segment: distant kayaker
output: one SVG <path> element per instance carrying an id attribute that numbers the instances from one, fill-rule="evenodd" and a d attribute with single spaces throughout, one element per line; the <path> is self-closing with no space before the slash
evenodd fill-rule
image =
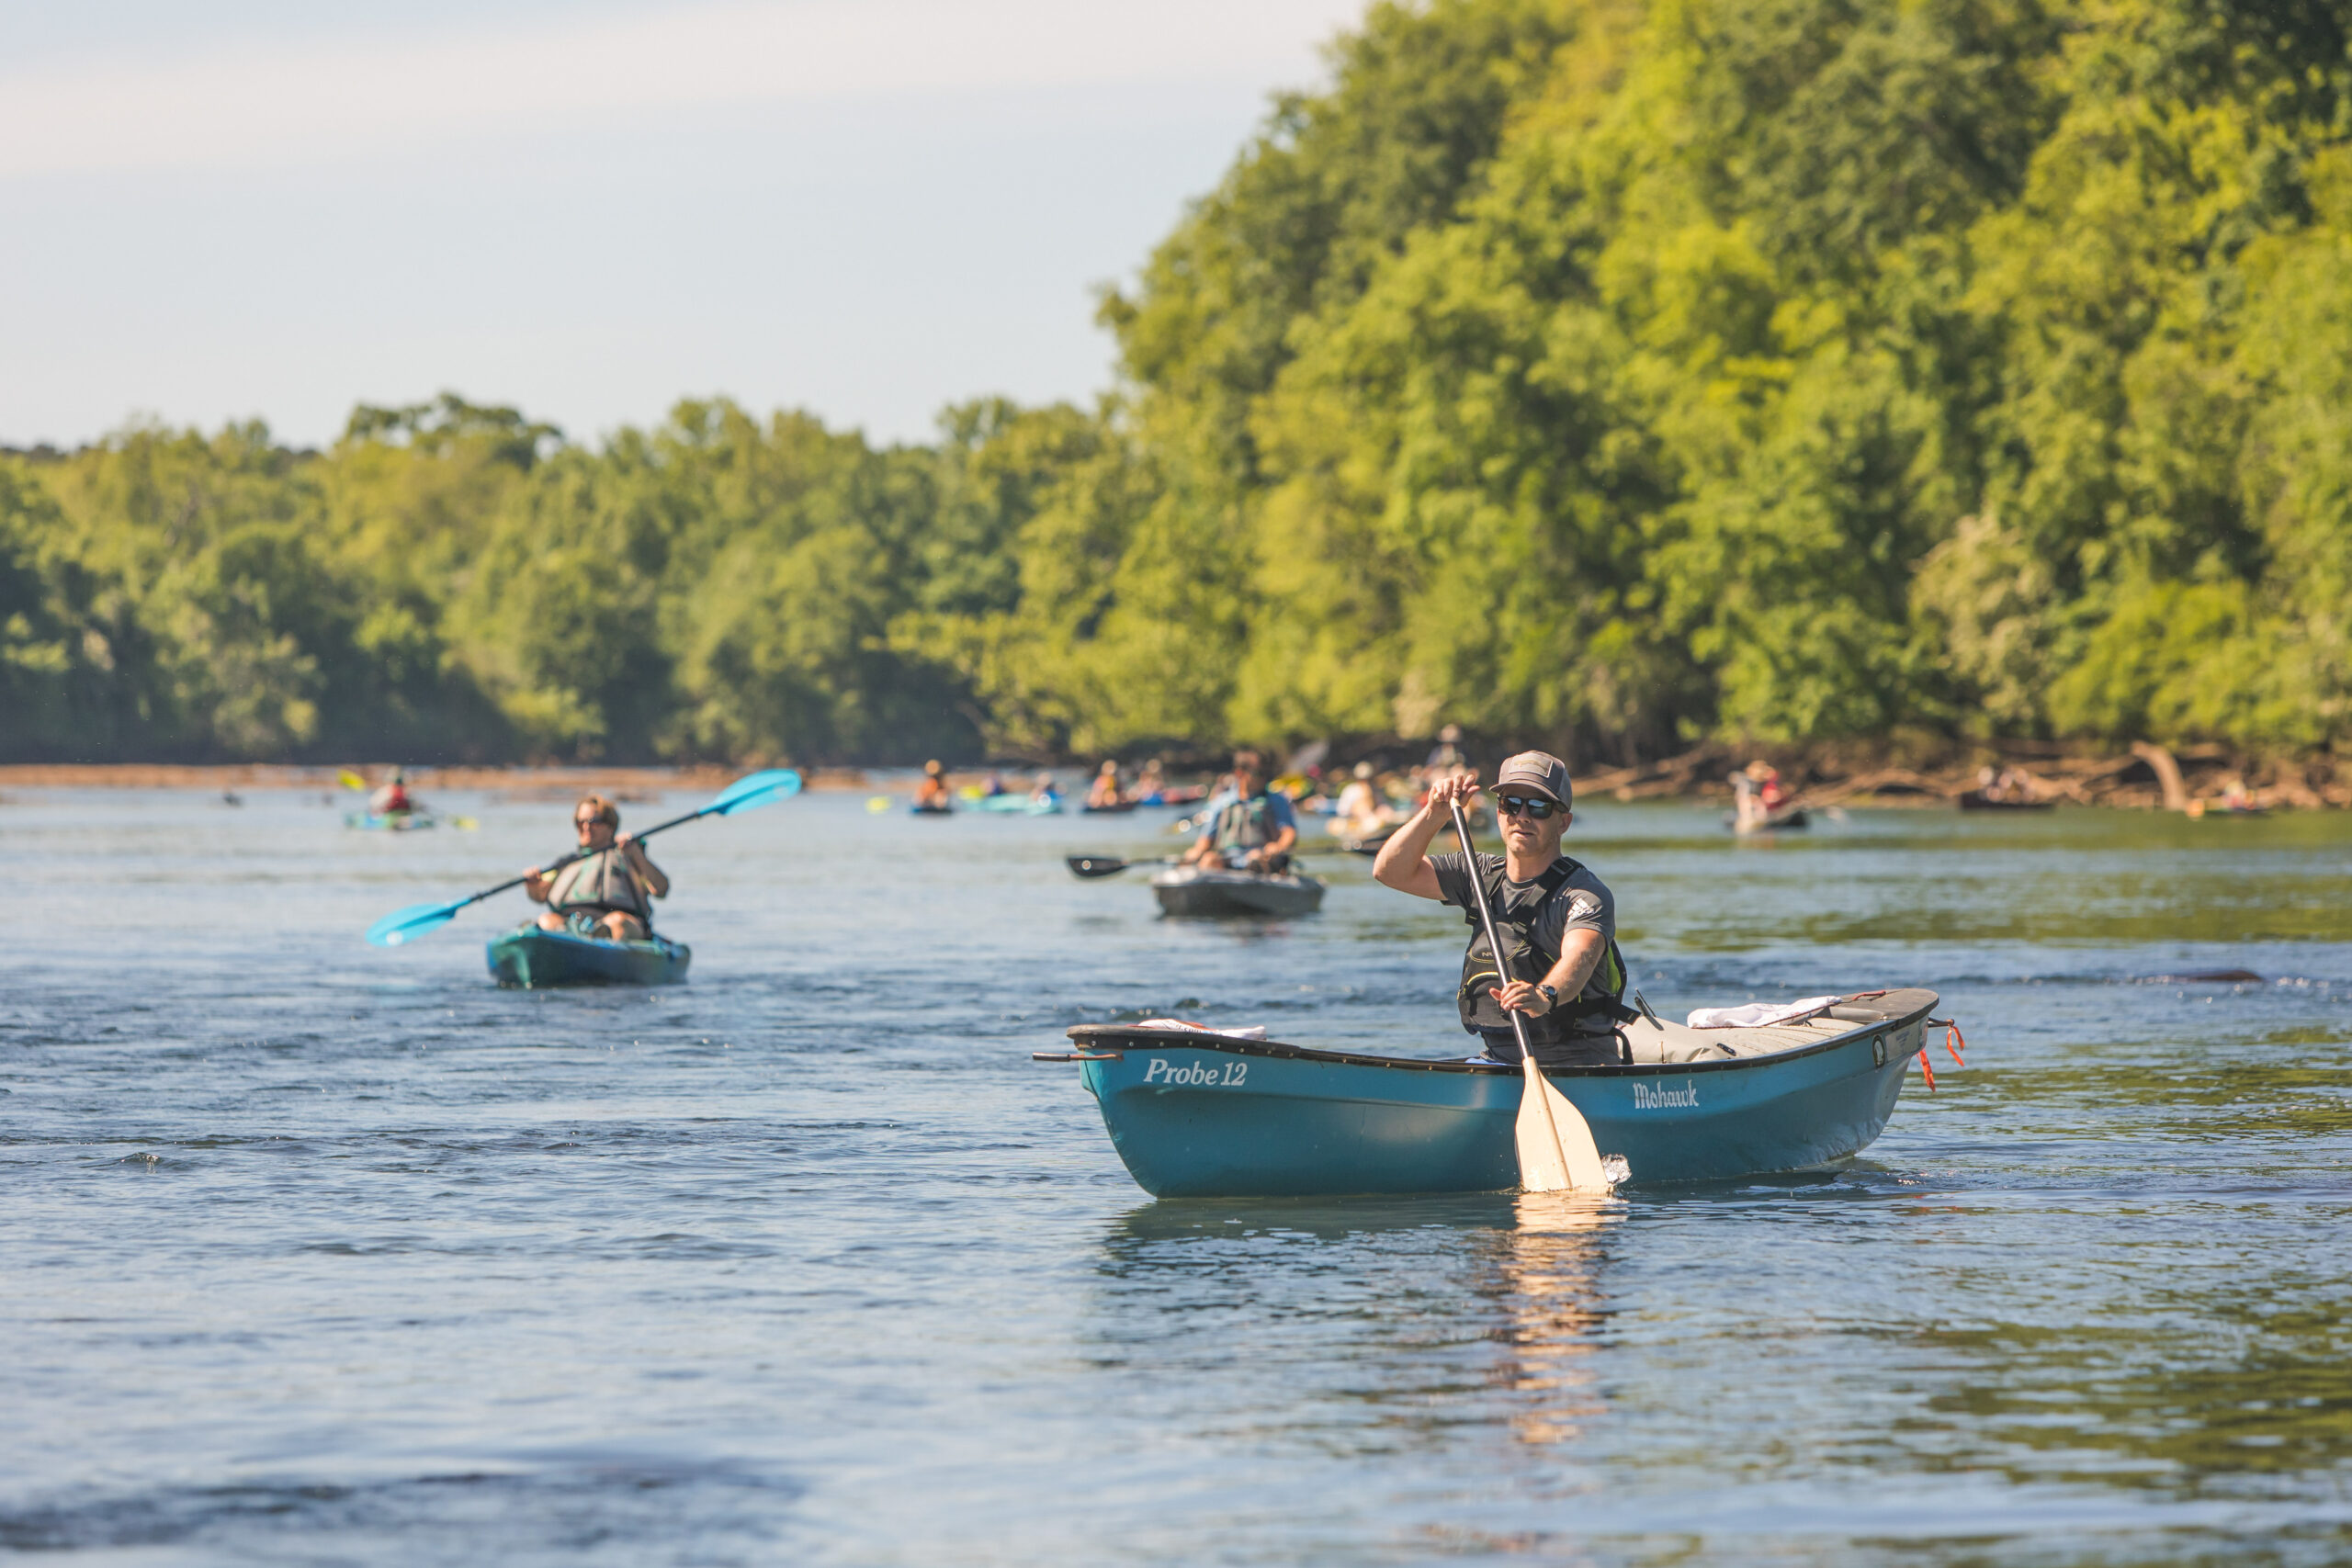
<path id="1" fill-rule="evenodd" d="M 575 810 L 575 826 L 583 857 L 544 877 L 537 866 L 526 869 L 525 890 L 530 900 L 550 906 L 537 923 L 551 932 L 571 928 L 615 941 L 643 941 L 653 923 L 650 897 L 666 897 L 671 882 L 632 837 L 617 833 L 619 816 L 616 806 L 598 795 L 583 797 Z"/>
<path id="2" fill-rule="evenodd" d="M 953 803 L 943 763 L 936 759 L 925 762 L 922 778 L 916 785 L 913 799 L 914 809 L 923 812 L 945 812 L 953 809 Z"/>
<path id="3" fill-rule="evenodd" d="M 1263 756 L 1254 750 L 1245 750 L 1235 753 L 1230 784 L 1209 800 L 1202 814 L 1203 829 L 1197 840 L 1182 858 L 1183 864 L 1204 864 L 1216 860 L 1230 867 L 1276 873 L 1284 868 L 1298 834 L 1294 805 L 1286 796 L 1268 791 Z"/>
<path id="4" fill-rule="evenodd" d="M 1440 730 L 1440 743 L 1429 755 L 1424 764 L 1425 773 L 1432 779 L 1451 777 L 1469 770 L 1466 759 L 1461 749 L 1462 730 L 1458 725 L 1448 724 Z"/>
<path id="5" fill-rule="evenodd" d="M 407 790 L 404 771 L 395 768 L 386 784 L 372 795 L 369 808 L 375 815 L 388 817 L 412 813 L 416 807 Z"/>
<path id="6" fill-rule="evenodd" d="M 1389 824 L 1389 812 L 1374 783 L 1374 770 L 1369 761 L 1355 763 L 1351 781 L 1339 794 L 1334 807 L 1330 831 L 1344 838 L 1362 839 L 1375 833 Z"/>
<path id="7" fill-rule="evenodd" d="M 1627 976 L 1614 942 L 1614 899 L 1593 872 L 1560 852 L 1561 838 L 1572 820 L 1572 787 L 1566 764 L 1546 753 L 1529 750 L 1503 762 L 1494 791 L 1507 853 L 1503 856 L 1427 852 L 1441 830 L 1451 831 L 1451 802 L 1468 804 L 1477 792 L 1477 774 L 1469 772 L 1433 782 L 1426 804 L 1384 844 L 1374 863 L 1374 877 L 1387 886 L 1462 908 L 1472 931 L 1456 1000 L 1464 1029 L 1481 1037 L 1490 1059 L 1516 1063 L 1521 1055 L 1507 1009 L 1521 1014 L 1539 1066 L 1550 1067 L 1621 1061 L 1616 1027 L 1636 1016 L 1621 1003 Z M 1471 899 L 1482 886 L 1508 961 L 1498 969 Z"/>
<path id="8" fill-rule="evenodd" d="M 1095 810 L 1114 809 L 1126 802 L 1120 786 L 1117 761 L 1114 759 L 1103 761 L 1090 786 L 1086 805 Z"/>

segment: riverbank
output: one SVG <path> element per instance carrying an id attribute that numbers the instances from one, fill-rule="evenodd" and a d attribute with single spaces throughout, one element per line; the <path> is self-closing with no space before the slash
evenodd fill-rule
<path id="1" fill-rule="evenodd" d="M 187 789 L 230 793 L 261 790 L 336 790 L 345 771 L 354 772 L 372 787 L 390 777 L 389 764 L 353 769 L 276 764 L 0 764 L 0 788 L 103 788 Z M 535 797 L 596 793 L 625 799 L 676 791 L 717 791 L 749 769 L 711 765 L 678 767 L 413 767 L 405 769 L 407 782 L 420 796 L 436 790 L 486 790 Z M 808 790 L 853 790 L 869 787 L 863 769 L 821 768 L 802 771 Z"/>
<path id="2" fill-rule="evenodd" d="M 2021 742 L 1895 761 L 1885 748 L 1736 749 L 1712 741 L 1672 758 L 1630 767 L 1577 773 L 1578 791 L 1625 802 L 1671 796 L 1729 798 L 1731 771 L 1758 758 L 1778 769 L 1795 803 L 1816 807 L 1847 804 L 1949 808 L 1983 786 L 1988 768 L 2013 801 L 2199 813 L 2227 801 L 2251 810 L 2352 808 L 2352 773 L 2335 759 L 2267 759 L 2239 755 L 2219 747 L 2165 748 L 2143 741 L 2115 755 L 2069 749 L 2058 743 Z"/>
<path id="3" fill-rule="evenodd" d="M 2352 808 L 2352 772 L 2331 757 L 2296 760 L 2245 757 L 2217 747 L 2166 749 L 2143 742 L 2113 755 L 2034 741 L 1924 755 L 1886 747 L 1750 748 L 1709 742 L 1675 756 L 1624 768 L 1575 768 L 1576 786 L 1586 799 L 1729 798 L 1731 772 L 1758 758 L 1781 771 L 1783 786 L 1802 804 L 1949 808 L 1981 785 L 1984 769 L 2007 775 L 2012 799 L 2137 810 L 2199 810 L 2229 798 L 2234 783 L 2243 807 L 2256 810 Z M 408 768 L 408 782 L 421 796 L 435 791 L 486 791 L 533 798 L 571 798 L 593 792 L 626 800 L 673 792 L 717 791 L 750 766 L 699 764 L 676 767 L 597 767 L 472 766 Z M 277 764 L 38 763 L 0 765 L 0 789 L 116 787 L 239 793 L 256 790 L 336 790 L 345 768 Z M 826 767 L 802 770 L 809 791 L 858 791 L 880 788 L 863 768 Z M 374 786 L 390 775 L 389 763 L 350 769 Z M 952 785 L 977 784 L 988 773 L 976 767 L 950 773 Z M 1029 778 L 1035 766 L 1001 771 L 1008 780 Z M 1057 772 L 1091 772 L 1081 760 Z"/>

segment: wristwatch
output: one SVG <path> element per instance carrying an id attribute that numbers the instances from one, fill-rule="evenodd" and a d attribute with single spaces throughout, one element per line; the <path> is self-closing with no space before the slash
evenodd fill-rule
<path id="1" fill-rule="evenodd" d="M 1547 984 L 1539 984 L 1537 988 L 1547 999 L 1547 1011 L 1555 1010 L 1560 1004 L 1560 999 L 1555 987 Z"/>

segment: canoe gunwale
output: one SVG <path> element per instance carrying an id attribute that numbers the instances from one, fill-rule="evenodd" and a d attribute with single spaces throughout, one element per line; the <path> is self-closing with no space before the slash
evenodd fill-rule
<path id="1" fill-rule="evenodd" d="M 1521 1069 L 1518 1065 L 1438 1059 L 1418 1059 L 1327 1050 L 1272 1041 L 1259 1041 L 1205 1032 L 1110 1024 L 1071 1025 L 1065 1033 L 1081 1051 L 1120 1055 L 1129 1049 L 1208 1049 L 1242 1055 L 1311 1061 L 1413 1071 L 1518 1077 Z M 1863 1022 L 1800 1047 L 1761 1055 L 1673 1063 L 1618 1063 L 1544 1068 L 1549 1078 L 1656 1077 L 1661 1075 L 1730 1072 L 1798 1060 L 1832 1050 L 1873 1034 L 1894 1034 L 1917 1022 L 1923 1022 L 1940 1002 L 1930 994 L 1930 1000 L 1915 1010 L 1871 1022 Z M 1038 1054 L 1037 1060 L 1083 1060 L 1086 1056 Z"/>

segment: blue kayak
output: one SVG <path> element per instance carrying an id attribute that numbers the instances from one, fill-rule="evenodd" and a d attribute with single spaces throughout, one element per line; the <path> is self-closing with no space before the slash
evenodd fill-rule
<path id="1" fill-rule="evenodd" d="M 1514 1189 L 1519 1183 L 1514 1130 L 1524 1078 L 1516 1065 L 1368 1055 L 1162 1027 L 1083 1024 L 1067 1032 L 1079 1049 L 1038 1058 L 1077 1061 L 1122 1160 L 1144 1190 L 1160 1198 L 1462 1192 Z M 1912 988 L 1855 998 L 1806 1023 L 1750 1030 L 1696 1031 L 1645 1020 L 1626 1028 L 1633 1063 L 1547 1070 L 1546 1076 L 1588 1120 L 1601 1155 L 1623 1156 L 1637 1185 L 1726 1179 L 1828 1165 L 1858 1154 L 1885 1127 L 1938 997 Z"/>
<path id="2" fill-rule="evenodd" d="M 1063 810 L 1061 797 L 1057 795 L 1040 799 L 1030 795 L 1008 793 L 1002 795 L 978 797 L 971 802 L 973 809 L 988 813 L 1036 816 L 1058 814 Z"/>
<path id="3" fill-rule="evenodd" d="M 652 986 L 684 981 L 691 958 L 691 949 L 655 934 L 646 941 L 623 942 L 583 937 L 569 931 L 548 931 L 532 925 L 514 930 L 491 941 L 486 949 L 489 970 L 500 987 L 528 988 L 599 985 Z"/>
<path id="4" fill-rule="evenodd" d="M 344 814 L 344 821 L 345 828 L 379 831 L 410 831 L 434 829 L 439 820 L 434 814 L 419 811 L 386 814 L 368 812 Z"/>

